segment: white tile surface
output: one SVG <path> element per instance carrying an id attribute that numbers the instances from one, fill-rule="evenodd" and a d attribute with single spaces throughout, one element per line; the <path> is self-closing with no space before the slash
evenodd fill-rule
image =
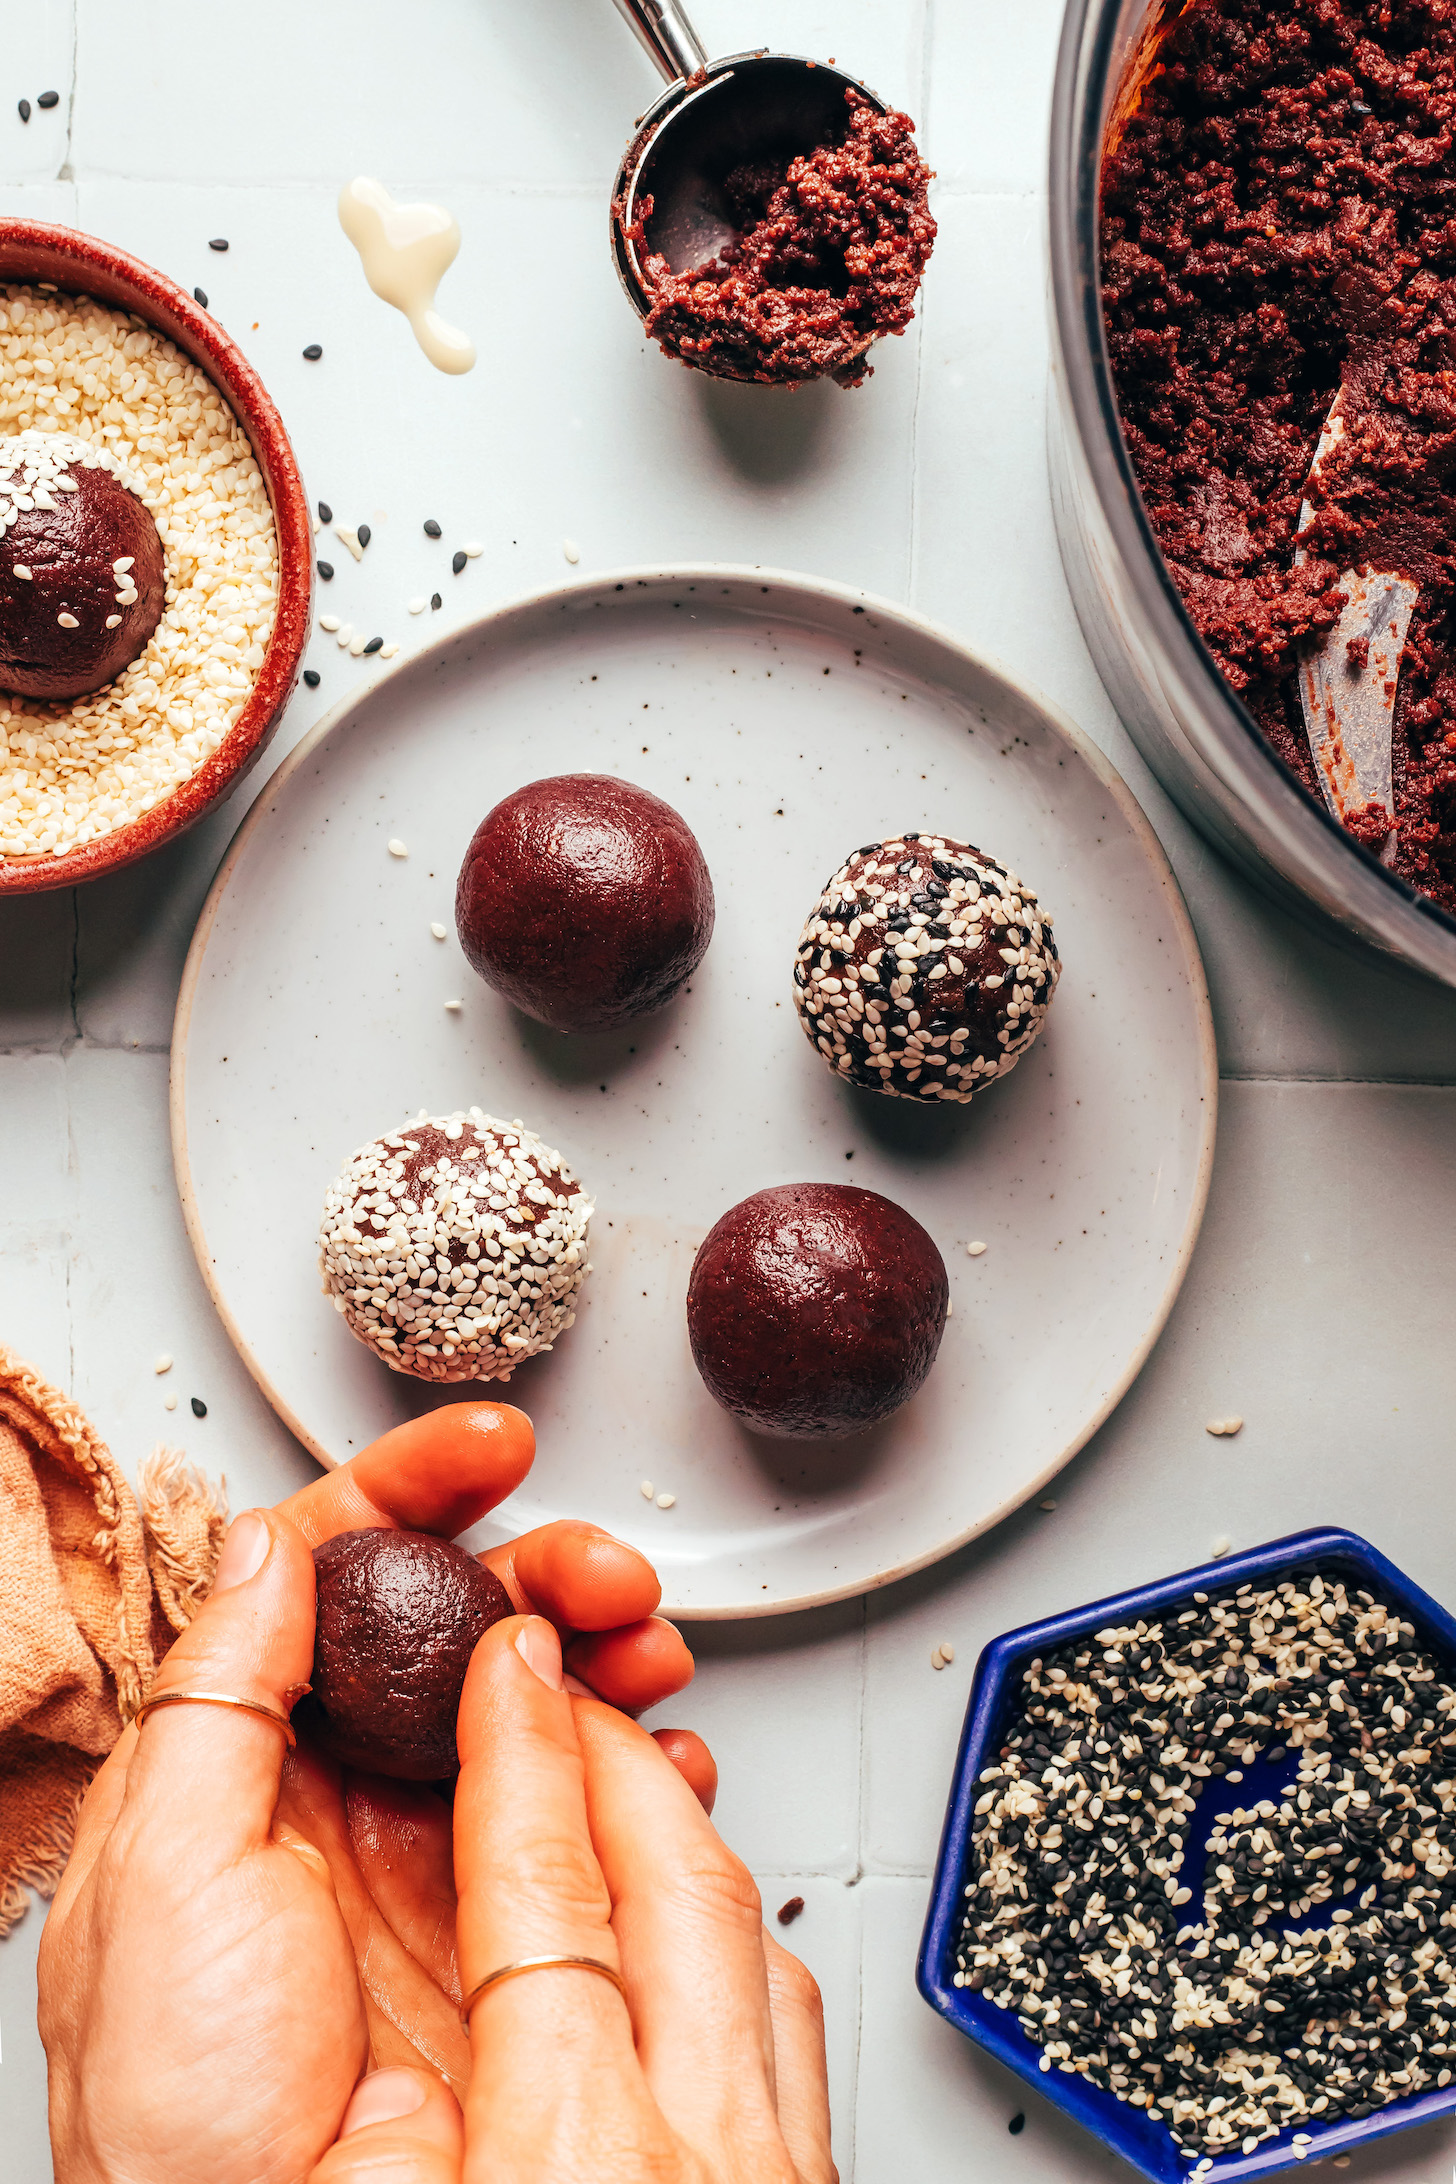
<path id="1" fill-rule="evenodd" d="M 1058 1486 L 1056 1513 L 1027 1512 L 955 1561 L 873 1601 L 771 1627 L 698 1628 L 699 1681 L 665 1712 L 707 1734 L 723 1768 L 720 1820 L 777 1902 L 803 1892 L 810 1908 L 788 1936 L 824 1983 L 844 2184 L 1021 2184 L 1113 2174 L 1111 2163 L 934 2018 L 913 1993 L 913 1960 L 958 1723 L 978 1645 L 999 1628 L 1201 1556 L 1218 1530 L 1251 1539 L 1323 1517 L 1353 1523 L 1448 1599 L 1456 1202 L 1456 998 L 1413 986 L 1262 901 L 1196 839 L 1148 780 L 1094 677 L 1066 598 L 1046 503 L 1042 162 L 1057 1 L 787 0 L 771 21 L 744 0 L 698 0 L 705 41 L 721 52 L 773 37 L 846 66 L 922 118 L 942 230 L 921 319 L 860 394 L 715 389 L 647 352 L 606 257 L 604 194 L 632 119 L 656 83 L 608 0 L 433 0 L 430 9 L 257 0 L 246 25 L 170 0 L 119 12 L 110 0 L 39 1 L 5 21 L 0 210 L 90 227 L 198 286 L 259 363 L 284 409 L 314 492 L 376 535 L 361 567 L 335 541 L 323 608 L 411 644 L 425 628 L 566 575 L 562 538 L 580 542 L 583 568 L 703 556 L 800 566 L 906 598 L 1042 686 L 1112 753 L 1146 803 L 1187 891 L 1211 972 L 1226 1087 L 1214 1203 L 1185 1296 L 1139 1387 Z M 234 1506 L 282 1493 L 308 1472 L 237 1364 L 197 1282 L 170 1183 L 165 1053 L 181 960 L 199 900 L 252 783 L 220 816 L 156 860 L 81 893 L 0 905 L 0 1335 L 77 1393 L 128 1465 L 163 1436 L 229 1477 Z M 441 302 L 481 343 L 478 372 L 450 383 L 424 368 L 402 323 L 368 294 L 333 218 L 335 190 L 356 171 L 452 204 L 466 237 Z M 34 1914 L 0 1951 L 0 2177 L 17 2184 L 49 2177 L 33 2005 Z M 1349 2175 L 1437 2184 L 1456 2151 L 1450 2131 L 1395 2140 Z M 324 684 L 296 698 L 272 757 L 371 669 L 317 635 L 310 653 Z M 183 1409 L 166 1415 L 150 1361 L 165 1346 Z M 1250 1422 L 1236 1441 L 1209 1441 L 1203 1419 L 1238 1407 Z M 13 100 L 54 86 L 62 105 L 21 126 Z M 439 585 L 445 607 L 412 623 L 403 601 Z M 447 555 L 468 536 L 487 549 L 453 580 Z M 928 1656 L 948 1636 L 958 1660 L 938 1675 Z"/>

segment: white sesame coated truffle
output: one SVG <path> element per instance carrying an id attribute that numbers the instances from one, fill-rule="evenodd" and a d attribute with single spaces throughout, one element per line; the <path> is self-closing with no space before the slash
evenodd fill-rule
<path id="1" fill-rule="evenodd" d="M 320 1232 L 320 1261 L 326 1290 L 354 1334 L 395 1370 L 434 1381 L 507 1380 L 521 1361 L 549 1349 L 575 1318 L 575 1304 L 587 1267 L 585 1238 L 594 1206 L 560 1156 L 520 1123 L 497 1121 L 473 1107 L 467 1111 L 419 1118 L 353 1153 L 327 1194 Z"/>
<path id="2" fill-rule="evenodd" d="M 1051 924 L 1032 889 L 978 848 L 943 836 L 912 832 L 858 849 L 831 877 L 802 930 L 794 973 L 794 1000 L 805 1032 L 830 1068 L 848 1082 L 900 1097 L 966 1104 L 986 1084 L 1009 1073 L 1038 1036 L 1061 971 Z"/>

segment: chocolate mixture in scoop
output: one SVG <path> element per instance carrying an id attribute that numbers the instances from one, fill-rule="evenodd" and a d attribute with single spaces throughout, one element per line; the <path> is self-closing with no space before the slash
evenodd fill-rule
<path id="1" fill-rule="evenodd" d="M 1383 5 L 1359 0 L 1197 0 L 1166 30 L 1155 70 L 1104 169 L 1102 243 L 1105 316 L 1123 426 L 1150 520 L 1202 639 L 1282 760 L 1318 795 L 1294 673 L 1300 640 L 1317 641 L 1339 618 L 1343 569 L 1405 574 L 1420 585 L 1403 661 L 1393 730 L 1398 872 L 1448 909 L 1456 909 L 1456 159 L 1456 17 L 1445 0 Z M 1301 566 L 1293 565 L 1301 503 L 1322 423 L 1343 382 L 1346 434 L 1322 464 Z"/>
<path id="2" fill-rule="evenodd" d="M 725 190 L 740 237 L 716 258 L 689 273 L 674 273 L 646 241 L 654 203 L 647 195 L 629 234 L 654 297 L 646 328 L 667 353 L 718 376 L 792 386 L 828 375 L 850 388 L 871 374 L 864 352 L 881 334 L 902 333 L 912 320 L 914 300 L 937 233 L 926 199 L 931 174 L 915 144 L 913 122 L 903 113 L 882 114 L 851 90 L 846 136 L 786 162 L 739 166 L 726 177 Z"/>

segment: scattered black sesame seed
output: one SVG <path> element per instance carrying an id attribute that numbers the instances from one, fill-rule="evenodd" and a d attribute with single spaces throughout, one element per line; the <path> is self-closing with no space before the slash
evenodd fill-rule
<path id="1" fill-rule="evenodd" d="M 1026 2119 L 1024 2112 L 1018 2111 L 1008 2122 L 1007 2128 L 1010 2135 L 1018 2135 L 1024 2130 Z"/>
<path id="2" fill-rule="evenodd" d="M 208 247 L 215 252 L 224 253 L 230 248 L 228 238 L 216 237 L 210 239 Z"/>
<path id="3" fill-rule="evenodd" d="M 206 1402 L 195 1396 L 190 1399 L 190 1406 L 194 1416 L 200 1419 L 206 1417 L 208 1413 Z"/>
<path id="4" fill-rule="evenodd" d="M 199 286 L 194 288 L 193 292 L 195 301 L 204 309 L 208 308 L 208 294 Z"/>
<path id="5" fill-rule="evenodd" d="M 799 1894 L 787 1900 L 778 1910 L 777 1919 L 780 1926 L 788 1926 L 802 1914 L 805 1908 L 805 1899 Z"/>
<path id="6" fill-rule="evenodd" d="M 53 89 L 39 94 L 36 104 L 41 110 L 51 110 L 59 104 L 59 93 Z"/>
<path id="7" fill-rule="evenodd" d="M 367 548 L 372 536 L 372 531 L 368 524 L 360 524 L 357 529 L 356 535 L 360 548 Z"/>
<path id="8" fill-rule="evenodd" d="M 457 549 L 452 558 L 452 572 L 458 575 L 466 567 L 467 557 L 463 551 Z"/>
<path id="9" fill-rule="evenodd" d="M 31 105 L 29 99 L 21 98 L 18 103 L 18 110 L 19 116 L 23 123 L 28 123 L 31 116 Z"/>
<path id="10" fill-rule="evenodd" d="M 320 685 L 321 677 L 318 671 L 307 668 L 303 675 L 304 683 L 310 688 L 316 688 Z"/>
<path id="11" fill-rule="evenodd" d="M 376 636 L 368 641 L 364 647 L 362 656 L 371 656 L 382 648 L 384 641 L 381 636 Z"/>
<path id="12" fill-rule="evenodd" d="M 317 504 L 317 514 L 320 522 L 326 525 L 333 524 L 333 510 L 327 502 L 320 500 Z"/>
<path id="13" fill-rule="evenodd" d="M 437 592 L 431 595 L 430 604 L 432 610 L 437 610 L 441 608 L 443 603 L 441 594 Z"/>
<path id="14" fill-rule="evenodd" d="M 426 519 L 423 525 L 424 533 L 432 539 L 439 539 L 442 533 L 440 524 L 433 519 Z"/>
<path id="15" fill-rule="evenodd" d="M 333 565 L 325 560 L 319 559 L 317 563 L 318 575 L 325 581 L 331 581 L 335 573 Z"/>
<path id="16" fill-rule="evenodd" d="M 302 352 L 304 359 L 311 361 L 317 361 L 322 357 L 323 351 L 321 345 L 317 343 L 312 343 L 304 348 Z"/>

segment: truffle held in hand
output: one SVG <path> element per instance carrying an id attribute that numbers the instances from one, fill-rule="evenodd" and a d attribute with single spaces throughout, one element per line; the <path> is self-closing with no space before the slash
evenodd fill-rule
<path id="1" fill-rule="evenodd" d="M 700 848 L 688 825 L 667 803 L 640 787 L 604 775 L 578 774 L 545 779 L 521 788 L 493 808 L 476 831 L 461 867 L 456 894 L 456 927 L 465 956 L 483 980 L 522 1012 L 561 1032 L 610 1029 L 667 1004 L 693 974 L 707 949 L 714 925 L 714 889 Z"/>
<path id="2" fill-rule="evenodd" d="M 491 1625 L 515 1611 L 500 1580 L 459 1546 L 429 1535 L 388 1529 L 354 1530 L 326 1541 L 313 1550 L 317 1587 L 317 1619 L 310 1694 L 296 1707 L 294 1717 L 334 1759 L 355 1768 L 404 1780 L 437 1782 L 458 1772 L 456 1721 L 465 1677 L 475 1645 Z"/>
<path id="3" fill-rule="evenodd" d="M 804 1031 L 831 1069 L 847 1082 L 899 1097 L 965 1104 L 988 1083 L 1009 1074 L 1039 1035 L 1062 969 L 1049 917 L 1041 910 L 1035 891 L 978 848 L 940 835 L 911 832 L 856 850 L 832 876 L 803 926 L 793 977 L 794 1000 Z"/>
<path id="4" fill-rule="evenodd" d="M 0 438 L 0 689 L 39 699 L 68 700 L 98 689 L 112 680 L 144 651 L 164 612 L 166 579 L 162 544 L 153 517 L 109 452 L 73 435 L 29 431 Z"/>
<path id="5" fill-rule="evenodd" d="M 877 1193 L 851 1186 L 806 1183 L 762 1190 L 729 1210 L 712 1229 L 697 1253 L 687 1294 L 688 1331 L 695 1363 L 714 1399 L 756 1432 L 781 1438 L 819 1438 L 854 1433 L 888 1416 L 919 1389 L 936 1358 L 947 1314 L 948 1284 L 942 1255 L 925 1229 L 903 1208 Z"/>

